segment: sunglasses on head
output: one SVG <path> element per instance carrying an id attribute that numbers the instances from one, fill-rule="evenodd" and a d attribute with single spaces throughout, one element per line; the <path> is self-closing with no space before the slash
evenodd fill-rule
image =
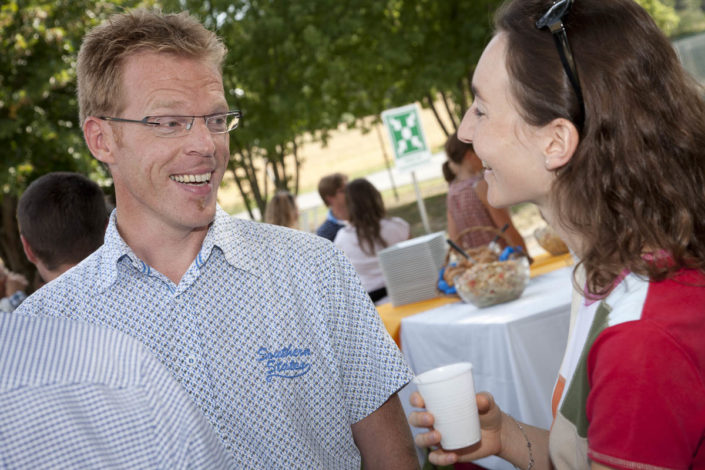
<path id="1" fill-rule="evenodd" d="M 563 19 L 568 12 L 574 0 L 561 0 L 554 3 L 548 10 L 535 24 L 536 28 L 541 29 L 548 28 L 552 34 L 564 69 L 573 88 L 577 96 L 581 109 L 582 114 L 581 118 L 584 117 L 584 105 L 582 92 L 574 59 L 568 40 L 565 27 L 563 23 Z"/>

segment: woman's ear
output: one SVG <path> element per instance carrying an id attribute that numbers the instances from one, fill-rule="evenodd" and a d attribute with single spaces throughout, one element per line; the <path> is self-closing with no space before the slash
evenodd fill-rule
<path id="1" fill-rule="evenodd" d="M 543 149 L 546 169 L 550 171 L 556 170 L 564 166 L 569 162 L 576 150 L 579 140 L 579 134 L 577 129 L 572 122 L 564 118 L 556 118 L 548 124 L 542 129 L 543 139 L 544 144 Z"/>
<path id="2" fill-rule="evenodd" d="M 84 138 L 91 153 L 96 159 L 108 165 L 114 162 L 112 147 L 114 144 L 114 134 L 108 123 L 92 116 L 86 118 L 83 127 Z"/>

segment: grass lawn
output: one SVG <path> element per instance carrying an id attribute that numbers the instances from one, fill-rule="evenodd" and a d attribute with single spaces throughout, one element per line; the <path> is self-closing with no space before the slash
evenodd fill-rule
<path id="1" fill-rule="evenodd" d="M 426 197 L 424 200 L 426 211 L 431 232 L 443 231 L 447 229 L 446 210 L 446 193 L 442 193 Z M 389 215 L 400 217 L 409 223 L 411 227 L 411 238 L 420 236 L 426 233 L 424 228 L 419 209 L 418 204 L 415 200 L 412 202 L 403 204 L 395 207 L 391 207 L 387 209 Z"/>

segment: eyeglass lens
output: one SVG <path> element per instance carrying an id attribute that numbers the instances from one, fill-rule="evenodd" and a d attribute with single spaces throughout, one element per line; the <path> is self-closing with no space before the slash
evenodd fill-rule
<path id="1" fill-rule="evenodd" d="M 211 133 L 218 134 L 226 133 L 236 128 L 239 122 L 240 113 L 236 112 L 231 112 L 227 113 L 206 116 L 159 116 L 147 118 L 147 122 L 153 125 L 153 128 L 159 135 L 168 136 L 180 135 L 190 131 L 194 124 L 195 120 L 202 117 L 205 121 L 206 126 Z"/>

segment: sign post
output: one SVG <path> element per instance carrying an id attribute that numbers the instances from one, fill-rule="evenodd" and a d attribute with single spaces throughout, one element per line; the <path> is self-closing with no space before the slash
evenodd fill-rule
<path id="1" fill-rule="evenodd" d="M 431 232 L 425 206 L 415 174 L 415 170 L 429 162 L 432 158 L 422 126 L 419 107 L 416 103 L 400 107 L 386 110 L 381 115 L 388 132 L 395 160 L 397 170 L 403 172 L 410 172 L 416 195 L 420 214 L 426 234 Z"/>

